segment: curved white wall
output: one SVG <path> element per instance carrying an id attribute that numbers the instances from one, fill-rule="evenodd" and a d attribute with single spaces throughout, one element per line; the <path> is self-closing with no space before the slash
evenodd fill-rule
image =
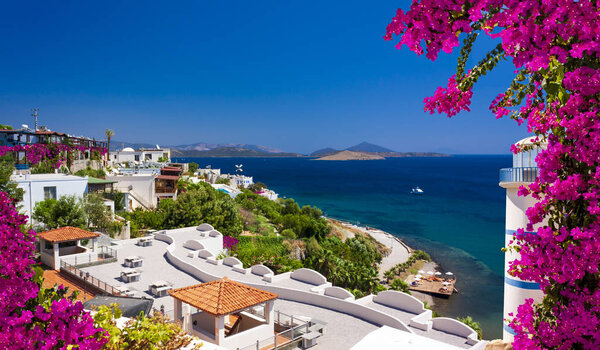
<path id="1" fill-rule="evenodd" d="M 212 225 L 205 223 L 198 225 L 196 229 L 199 231 L 209 231 L 214 230 L 214 227 Z"/>
<path id="2" fill-rule="evenodd" d="M 375 302 L 412 313 L 416 314 L 420 314 L 426 311 L 423 303 L 419 300 L 412 296 L 398 291 L 391 290 L 387 290 L 378 293 L 377 295 L 373 297 L 373 301 Z"/>
<path id="3" fill-rule="evenodd" d="M 311 269 L 306 268 L 302 268 L 292 272 L 290 276 L 293 279 L 315 285 L 321 285 L 327 283 L 327 279 L 323 275 L 316 271 Z"/>
<path id="4" fill-rule="evenodd" d="M 201 250 L 205 249 L 205 247 L 200 241 L 196 240 L 187 240 L 183 245 L 183 247 L 194 250 Z"/>
<path id="5" fill-rule="evenodd" d="M 354 296 L 352 293 L 345 289 L 340 287 L 334 286 L 330 287 L 328 287 L 324 289 L 324 295 L 334 297 L 340 299 L 350 299 L 354 300 Z"/>

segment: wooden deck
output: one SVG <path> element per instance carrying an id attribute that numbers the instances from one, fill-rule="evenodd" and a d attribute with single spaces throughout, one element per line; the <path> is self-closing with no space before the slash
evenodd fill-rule
<path id="1" fill-rule="evenodd" d="M 446 286 L 443 285 L 444 279 L 437 278 L 441 281 L 430 281 L 425 279 L 421 279 L 420 283 L 416 286 L 410 285 L 414 280 L 415 275 L 409 275 L 405 281 L 409 284 L 409 289 L 412 290 L 431 294 L 438 295 L 448 296 L 452 295 L 455 290 L 455 279 L 447 280 L 450 284 Z M 443 290 L 443 287 L 446 287 L 446 290 Z"/>

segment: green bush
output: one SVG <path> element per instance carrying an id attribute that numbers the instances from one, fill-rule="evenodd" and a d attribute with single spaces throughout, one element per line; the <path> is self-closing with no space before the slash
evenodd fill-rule
<path id="1" fill-rule="evenodd" d="M 473 320 L 471 316 L 467 316 L 463 318 L 459 317 L 456 319 L 470 327 L 477 332 L 478 336 L 478 339 L 481 340 L 482 338 L 482 331 L 481 327 L 479 323 Z"/>
<path id="2" fill-rule="evenodd" d="M 411 294 L 410 291 L 408 283 L 407 283 L 403 280 L 399 278 L 397 278 L 393 280 L 390 287 L 394 290 L 403 292 L 409 294 Z"/>

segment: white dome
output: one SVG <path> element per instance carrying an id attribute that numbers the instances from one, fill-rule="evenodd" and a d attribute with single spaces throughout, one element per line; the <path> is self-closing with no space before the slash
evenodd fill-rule
<path id="1" fill-rule="evenodd" d="M 122 152 L 134 152 L 134 149 L 130 147 L 125 147 L 127 148 L 123 148 Z"/>
<path id="2" fill-rule="evenodd" d="M 523 146 L 534 144 L 536 139 L 536 136 L 529 136 L 517 142 L 516 141 L 516 145 Z M 541 148 L 544 149 L 547 147 L 547 141 L 546 143 L 545 141 L 540 144 Z M 541 140 L 541 136 L 539 139 Z"/>

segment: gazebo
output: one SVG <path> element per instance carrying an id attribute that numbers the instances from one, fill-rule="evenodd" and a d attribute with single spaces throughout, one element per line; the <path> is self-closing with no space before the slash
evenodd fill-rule
<path id="1" fill-rule="evenodd" d="M 233 281 L 226 278 L 222 279 L 177 289 L 170 290 L 169 294 L 174 298 L 175 310 L 175 320 L 181 322 L 184 329 L 187 333 L 209 342 L 232 349 L 239 348 L 254 344 L 258 341 L 274 337 L 274 314 L 273 309 L 274 301 L 279 295 Z"/>
<path id="2" fill-rule="evenodd" d="M 98 233 L 90 232 L 79 228 L 66 226 L 39 233 L 38 236 L 40 243 L 40 256 L 43 263 L 56 270 L 60 269 L 60 257 L 88 252 L 88 249 L 80 245 L 80 240 L 87 239 L 93 239 L 93 245 L 92 252 L 98 251 L 97 242 Z"/>

